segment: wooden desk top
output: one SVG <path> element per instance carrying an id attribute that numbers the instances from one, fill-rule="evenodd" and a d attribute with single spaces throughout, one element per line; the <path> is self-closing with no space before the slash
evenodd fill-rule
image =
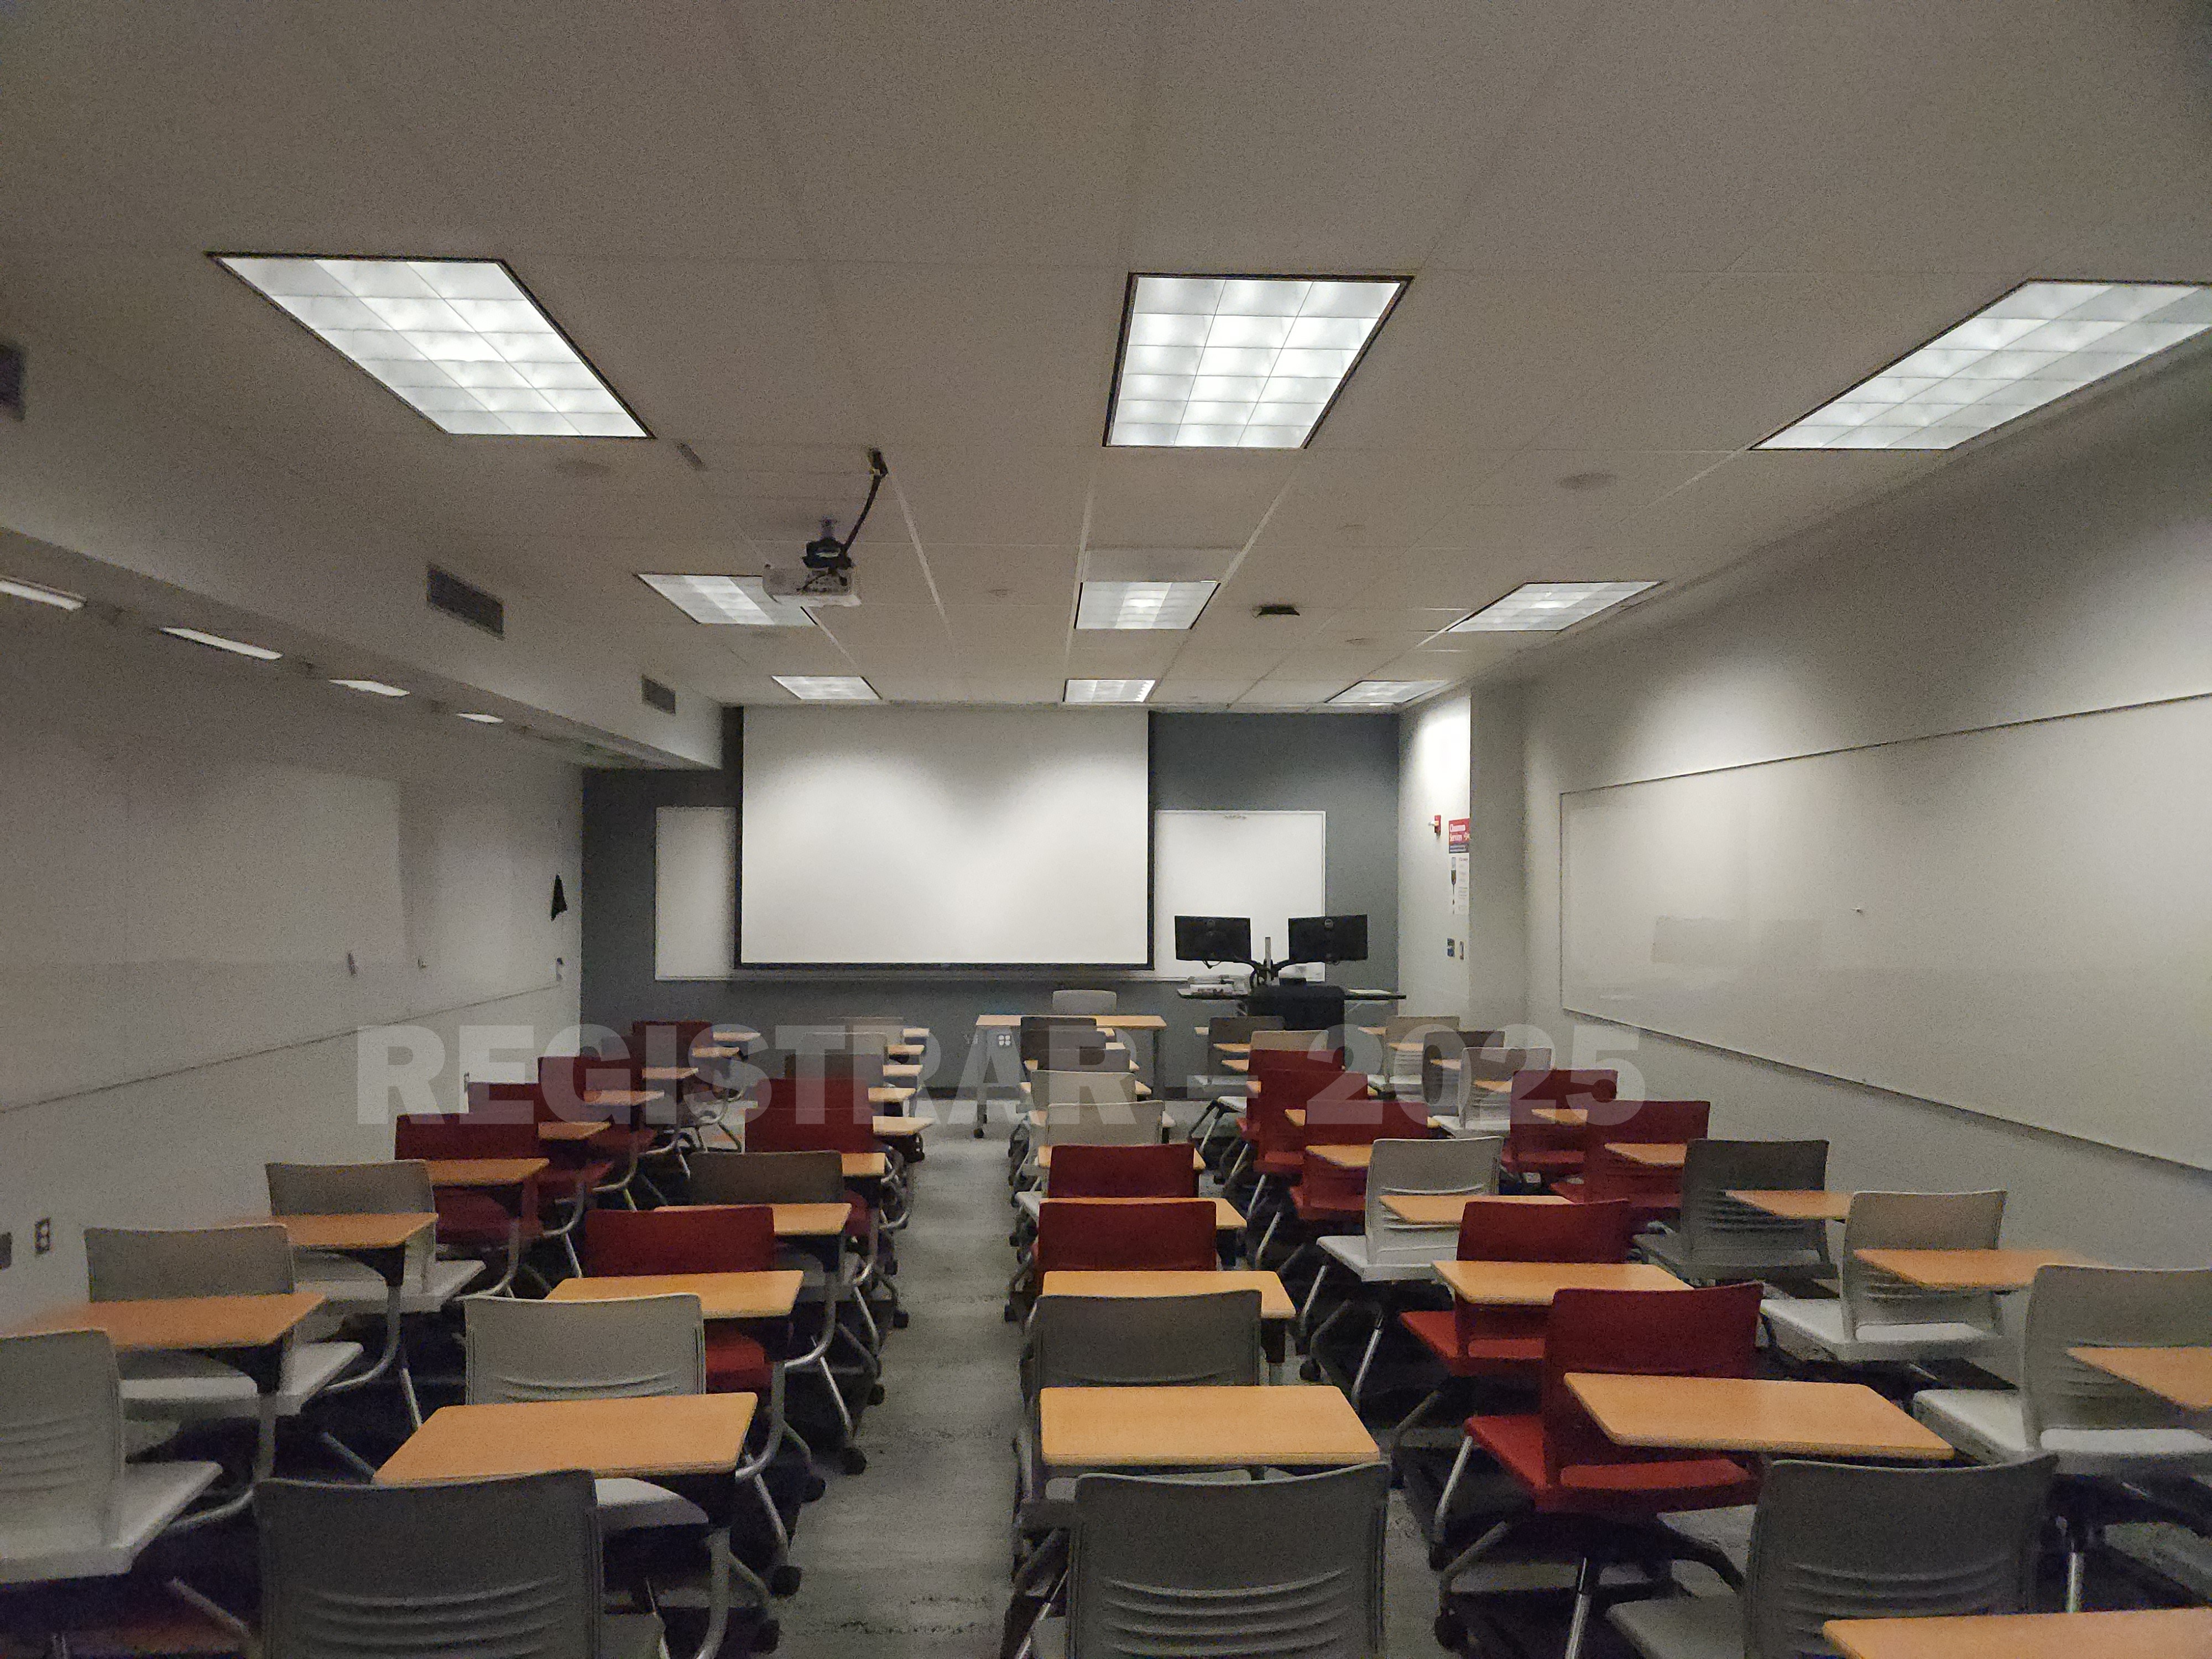
<path id="1" fill-rule="evenodd" d="M 709 1060 L 721 1060 L 742 1059 L 747 1051 L 744 1047 L 736 1045 L 708 1044 L 695 1046 L 690 1052 L 694 1059 Z"/>
<path id="2" fill-rule="evenodd" d="M 2028 1289 L 2039 1267 L 2047 1265 L 2088 1265 L 2082 1258 L 2064 1250 L 2009 1248 L 1988 1249 L 1869 1249 L 1856 1253 L 1868 1264 L 1925 1289 L 1966 1291 L 2014 1291 Z"/>
<path id="3" fill-rule="evenodd" d="M 1036 1148 L 1035 1154 L 1037 1167 L 1048 1172 L 1051 1166 L 1051 1158 L 1054 1149 L 1050 1145 Z M 1191 1152 L 1194 1170 L 1202 1170 L 1204 1167 L 1203 1159 L 1194 1147 Z"/>
<path id="4" fill-rule="evenodd" d="M 1263 1385 L 1237 1387 L 1151 1387 L 1048 1388 L 1039 1392 L 1040 1449 L 1046 1463 L 1060 1468 L 1177 1468 L 1363 1464 L 1379 1459 L 1376 1444 L 1341 1391 L 1330 1386 Z"/>
<path id="5" fill-rule="evenodd" d="M 1263 1321 L 1286 1321 L 1295 1317 L 1296 1310 L 1279 1275 L 1272 1272 L 1244 1269 L 1210 1270 L 1054 1271 L 1044 1273 L 1041 1295 L 1112 1297 L 1176 1296 L 1256 1289 L 1261 1292 L 1261 1313 Z"/>
<path id="6" fill-rule="evenodd" d="M 1240 1231 L 1245 1224 L 1245 1218 L 1228 1200 L 1217 1196 L 1211 1200 L 1215 1206 L 1217 1231 Z M 1079 1198 L 1053 1198 L 1049 1200 L 1057 1203 L 1113 1206 L 1170 1201 L 1154 1198 L 1123 1197 L 1082 1197 Z M 1020 1194 L 1023 1207 L 1035 1216 L 1049 1195 L 1036 1191 Z"/>
<path id="7" fill-rule="evenodd" d="M 873 1133 L 884 1139 L 902 1138 L 920 1135 L 931 1125 L 932 1120 L 917 1116 L 878 1115 L 874 1117 L 872 1122 Z"/>
<path id="8" fill-rule="evenodd" d="M 1476 1305 L 1547 1307 L 1557 1292 L 1564 1288 L 1612 1291 L 1675 1291 L 1688 1287 L 1665 1269 L 1644 1263 L 1578 1263 L 1472 1261 L 1440 1261 L 1431 1264 L 1437 1276 L 1458 1297 Z"/>
<path id="9" fill-rule="evenodd" d="M 586 1106 L 612 1109 L 639 1109 L 665 1098 L 665 1091 L 659 1090 L 586 1090 L 580 1096 L 581 1103 Z"/>
<path id="10" fill-rule="evenodd" d="M 1307 1153 L 1334 1167 L 1347 1170 L 1366 1170 L 1371 1165 L 1373 1152 L 1372 1143 L 1354 1145 L 1331 1145 L 1310 1146 L 1304 1149 Z"/>
<path id="11" fill-rule="evenodd" d="M 1164 1030 L 1166 1022 L 1164 1017 L 1150 1013 L 1117 1013 L 1095 1016 L 1095 1022 L 1102 1030 L 1158 1031 Z"/>
<path id="12" fill-rule="evenodd" d="M 294 1249 L 340 1251 L 398 1249 L 435 1228 L 437 1215 L 434 1212 L 340 1214 L 300 1214 L 252 1218 L 245 1224 L 266 1224 L 269 1221 L 283 1227 Z"/>
<path id="13" fill-rule="evenodd" d="M 486 1188 L 518 1186 L 544 1171 L 550 1165 L 548 1158 L 473 1158 L 428 1160 L 426 1165 L 433 1187 L 463 1188 Z"/>
<path id="14" fill-rule="evenodd" d="M 881 1179 L 888 1174 L 888 1159 L 884 1152 L 846 1152 L 841 1154 L 841 1173 L 848 1180 Z"/>
<path id="15" fill-rule="evenodd" d="M 1871 1389 L 1860 1383 L 1719 1377 L 1688 1377 L 1568 1373 L 1564 1381 L 1603 1431 L 1623 1446 L 1661 1449 L 1947 1462 L 1954 1455 L 1950 1444 Z"/>
<path id="16" fill-rule="evenodd" d="M 640 1074 L 647 1082 L 677 1083 L 691 1080 L 699 1075 L 698 1067 L 690 1066 L 653 1066 L 642 1068 Z"/>
<path id="17" fill-rule="evenodd" d="M 1850 1659 L 2212 1659 L 2212 1608 L 2190 1607 L 2141 1611 L 1842 1620 L 1827 1621 L 1822 1632 Z"/>
<path id="18" fill-rule="evenodd" d="M 1477 1195 L 1486 1201 L 1517 1204 L 1559 1205 L 1570 1200 L 1556 1194 L 1389 1194 L 1381 1198 L 1383 1207 L 1404 1221 L 1422 1225 L 1460 1225 L 1466 1205 Z"/>
<path id="19" fill-rule="evenodd" d="M 1647 1168 L 1662 1170 L 1680 1170 L 1685 1164 L 1688 1143 L 1606 1143 L 1607 1150 L 1630 1162 Z"/>
<path id="20" fill-rule="evenodd" d="M 902 1036 L 907 1042 L 919 1043 L 927 1042 L 931 1036 L 931 1028 L 917 1026 L 904 1026 L 902 1030 Z"/>
<path id="21" fill-rule="evenodd" d="M 670 1294 L 691 1294 L 699 1297 L 705 1319 L 765 1319 L 787 1316 L 794 1309 L 805 1275 L 796 1268 L 750 1272 L 716 1272 L 669 1274 L 570 1277 L 556 1283 L 545 1299 L 563 1302 L 598 1301 Z"/>
<path id="22" fill-rule="evenodd" d="M 1844 1221 L 1848 1219 L 1854 1194 L 1845 1192 L 1806 1189 L 1729 1189 L 1726 1195 L 1753 1208 L 1784 1219 L 1803 1221 Z"/>
<path id="23" fill-rule="evenodd" d="M 1579 1108 L 1539 1105 L 1527 1108 L 1525 1115 L 1529 1120 L 1562 1127 L 1576 1127 L 1587 1126 L 1589 1115 L 1586 1109 Z"/>
<path id="24" fill-rule="evenodd" d="M 1017 1014 L 981 1014 L 977 1017 L 975 1024 L 979 1029 L 990 1030 L 1018 1029 L 1023 1016 Z"/>
<path id="25" fill-rule="evenodd" d="M 448 1406 L 435 1412 L 377 1473 L 379 1484 L 393 1485 L 486 1479 L 582 1468 L 602 1478 L 726 1474 L 737 1468 L 757 1401 L 750 1393 Z"/>
<path id="26" fill-rule="evenodd" d="M 910 1082 L 920 1078 L 922 1068 L 918 1063 L 887 1060 L 881 1070 L 885 1079 L 895 1079 L 902 1082 Z"/>
<path id="27" fill-rule="evenodd" d="M 775 1231 L 779 1237 L 831 1237 L 841 1232 L 852 1214 L 848 1205 L 836 1202 L 780 1203 L 773 1205 Z"/>
<path id="28" fill-rule="evenodd" d="M 1294 1127 L 1301 1129 L 1306 1127 L 1307 1117 L 1306 1108 L 1291 1108 L 1285 1110 L 1283 1115 L 1285 1121 Z"/>
<path id="29" fill-rule="evenodd" d="M 718 1044 L 736 1045 L 746 1045 L 761 1041 L 761 1032 L 741 1025 L 717 1025 L 710 1033 L 713 1041 Z"/>
<path id="30" fill-rule="evenodd" d="M 281 1342 L 325 1302 L 322 1294 L 307 1291 L 276 1294 L 85 1302 L 52 1310 L 11 1330 L 10 1335 L 69 1330 L 105 1331 L 118 1351 L 196 1350 L 264 1347 Z"/>
<path id="31" fill-rule="evenodd" d="M 1233 1054 L 1226 1054 L 1222 1062 L 1224 1071 L 1241 1075 L 1249 1075 L 1250 1066 L 1249 1058 Z"/>
<path id="32" fill-rule="evenodd" d="M 885 1049 L 886 1058 L 896 1060 L 918 1060 L 926 1054 L 926 1041 L 916 1039 L 887 1044 Z"/>
<path id="33" fill-rule="evenodd" d="M 2173 1346 L 2107 1347 L 2090 1346 L 2068 1349 L 2070 1358 L 2110 1374 L 2191 1412 L 2212 1412 L 2212 1346 Z"/>
<path id="34" fill-rule="evenodd" d="M 586 1141 L 612 1127 L 609 1121 L 562 1121 L 540 1122 L 537 1127 L 538 1137 L 542 1143 L 567 1144 Z M 608 1104 L 602 1096 L 593 1100 L 592 1104 Z"/>
<path id="35" fill-rule="evenodd" d="M 1232 1056 L 1248 1056 L 1250 1051 L 1250 1044 L 1247 1042 L 1224 1042 L 1212 1045 L 1222 1054 Z M 1201 1028 L 1199 1034 L 1204 1036 L 1207 1033 Z"/>
<path id="36" fill-rule="evenodd" d="M 914 1098 L 918 1091 L 912 1087 L 886 1085 L 871 1085 L 869 1091 L 869 1099 L 872 1106 L 902 1106 Z"/>

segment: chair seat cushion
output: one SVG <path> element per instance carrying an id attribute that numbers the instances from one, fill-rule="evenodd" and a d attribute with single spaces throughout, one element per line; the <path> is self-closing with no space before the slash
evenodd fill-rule
<path id="1" fill-rule="evenodd" d="M 245 1372 L 219 1360 L 191 1352 L 143 1352 L 120 1356 L 121 1395 L 126 1413 L 177 1421 L 258 1417 L 259 1407 L 256 1388 Z M 362 1357 L 362 1345 L 349 1341 L 298 1343 L 287 1352 L 275 1407 L 279 1415 L 295 1415 L 305 1402 Z"/>
<path id="2" fill-rule="evenodd" d="M 1851 1337 L 1844 1334 L 1843 1303 L 1838 1299 L 1772 1297 L 1762 1302 L 1762 1311 L 1785 1348 L 1809 1348 L 1820 1355 L 1844 1364 L 1971 1357 L 1998 1352 L 2005 1346 L 2001 1334 L 1960 1322 L 1859 1325 Z"/>
<path id="3" fill-rule="evenodd" d="M 113 1494 L 115 1532 L 107 1539 L 57 1539 L 50 1549 L 0 1552 L 0 1584 L 38 1583 L 75 1578 L 115 1577 L 129 1571 L 143 1549 L 221 1475 L 221 1465 L 204 1462 L 162 1462 L 125 1465 Z"/>
<path id="4" fill-rule="evenodd" d="M 1543 1362 L 1544 1340 L 1541 1333 L 1480 1337 L 1462 1345 L 1459 1339 L 1455 1310 L 1412 1310 L 1400 1314 L 1401 1324 L 1456 1376 L 1518 1376 L 1535 1381 Z"/>
<path id="5" fill-rule="evenodd" d="M 1724 1591 L 1713 1595 L 1679 1595 L 1626 1601 L 1609 1608 L 1607 1618 L 1647 1659 L 1744 1659 L 1744 1607 L 1735 1594 Z"/>
<path id="6" fill-rule="evenodd" d="M 596 1160 L 575 1165 L 553 1165 L 538 1176 L 538 1188 L 541 1198 L 550 1201 L 572 1199 L 580 1190 L 598 1187 L 611 1175 L 614 1166 L 611 1161 Z"/>
<path id="7" fill-rule="evenodd" d="M 296 1288 L 322 1294 L 330 1310 L 349 1316 L 367 1313 L 383 1313 L 388 1291 L 382 1278 L 366 1265 L 341 1257 L 327 1257 L 319 1253 L 300 1257 L 301 1275 Z M 400 1311 L 410 1314 L 436 1312 L 485 1271 L 484 1263 L 472 1260 L 431 1260 L 410 1273 L 401 1287 Z"/>
<path id="8" fill-rule="evenodd" d="M 1585 1156 L 1579 1149 L 1562 1148 L 1532 1148 L 1508 1152 L 1501 1156 L 1501 1165 L 1522 1173 L 1580 1171 L 1583 1164 Z"/>
<path id="9" fill-rule="evenodd" d="M 2052 1428 L 2044 1431 L 2040 1448 L 2029 1445 L 2021 1395 L 2012 1389 L 1937 1389 L 1918 1393 L 1911 1402 L 1915 1416 L 1954 1446 L 1981 1463 L 2019 1461 L 2044 1451 L 2057 1454 L 2062 1475 L 2181 1474 L 2212 1471 L 2212 1437 L 2179 1425 L 2100 1429 Z"/>
<path id="10" fill-rule="evenodd" d="M 1528 1490 L 1540 1510 L 1599 1513 L 1620 1510 L 1644 1513 L 1747 1504 L 1756 1498 L 1757 1479 L 1750 1470 L 1726 1457 L 1711 1456 L 1575 1466 L 1562 1469 L 1556 1482 L 1547 1474 L 1542 1418 L 1532 1413 L 1468 1418 L 1465 1430 Z"/>
<path id="11" fill-rule="evenodd" d="M 658 1527 L 705 1525 L 709 1518 L 704 1510 L 672 1491 L 643 1480 L 627 1477 L 602 1478 L 594 1481 L 599 1520 L 602 1534 Z"/>
<path id="12" fill-rule="evenodd" d="M 1830 1272 L 1833 1267 L 1823 1249 L 1792 1247 L 1778 1240 L 1773 1244 L 1703 1259 L 1692 1251 L 1685 1237 L 1673 1227 L 1663 1226 L 1637 1237 L 1633 1245 L 1638 1255 L 1695 1284 L 1777 1276 L 1797 1276 Z"/>
<path id="13" fill-rule="evenodd" d="M 1310 1224 L 1364 1224 L 1364 1199 L 1335 1199 L 1311 1194 L 1306 1183 L 1302 1182 L 1291 1190 L 1291 1197 L 1295 1212 L 1300 1220 Z"/>
<path id="14" fill-rule="evenodd" d="M 868 1237 L 870 1221 L 870 1210 L 866 1200 L 857 1197 L 848 1198 L 848 1214 L 844 1231 L 848 1237 L 864 1241 Z"/>
<path id="15" fill-rule="evenodd" d="M 466 1189 L 441 1188 L 434 1200 L 439 1217 L 437 1233 L 441 1243 L 477 1246 L 506 1244 L 515 1219 L 498 1199 L 488 1193 Z M 522 1218 L 521 1232 L 526 1242 L 539 1237 L 541 1230 L 535 1214 Z"/>
<path id="16" fill-rule="evenodd" d="M 764 1347 L 734 1322 L 716 1320 L 706 1322 L 705 1351 L 708 1391 L 766 1393 L 770 1384 L 770 1363 Z"/>
<path id="17" fill-rule="evenodd" d="M 1366 1284 L 1426 1281 L 1433 1276 L 1429 1262 L 1451 1255 L 1455 1247 L 1455 1239 L 1449 1238 L 1420 1261 L 1376 1262 L 1372 1258 L 1368 1237 L 1363 1232 L 1322 1237 L 1316 1242 L 1319 1247 Z"/>

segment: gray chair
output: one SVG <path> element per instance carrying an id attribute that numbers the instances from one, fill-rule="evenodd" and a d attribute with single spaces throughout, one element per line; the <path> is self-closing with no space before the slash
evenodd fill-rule
<path id="1" fill-rule="evenodd" d="M 1277 1016 L 1215 1015 L 1198 1034 L 1205 1039 L 1204 1070 L 1190 1078 L 1187 1091 L 1192 1099 L 1204 1098 L 1207 1104 L 1191 1127 L 1190 1139 L 1203 1149 L 1220 1127 L 1218 1121 L 1224 1115 L 1232 1115 L 1246 1093 L 1246 1077 L 1218 1068 L 1221 1044 L 1250 1044 L 1258 1031 L 1281 1030 L 1283 1022 Z"/>
<path id="2" fill-rule="evenodd" d="M 1382 1578 L 1388 1472 L 1380 1463 L 1319 1474 L 1236 1484 L 1206 1484 L 1102 1474 L 1084 1477 L 1078 1485 L 1066 1619 L 1041 1620 L 1032 1637 L 1036 1654 L 1075 1659 L 1156 1659 L 1166 1654 L 1295 1653 L 1304 1659 L 1377 1659 L 1384 1653 Z"/>
<path id="3" fill-rule="evenodd" d="M 1514 1049 L 1504 1047 L 1504 1032 L 1462 1029 L 1456 1054 L 1446 1053 L 1443 1043 L 1429 1044 L 1422 1055 L 1422 1097 L 1435 1117 L 1443 1121 L 1450 1133 L 1503 1133 L 1509 1126 L 1508 1092 L 1481 1085 L 1510 1085 L 1519 1072 L 1552 1070 L 1553 1060 L 1550 1049 Z"/>
<path id="4" fill-rule="evenodd" d="M 1844 1228 L 1839 1270 L 1841 1295 L 1836 1298 L 1767 1297 L 1761 1310 L 1776 1340 L 1785 1351 L 1844 1364 L 1882 1363 L 1923 1364 L 1940 1359 L 1988 1357 L 2004 1347 L 1996 1297 L 1989 1292 L 1936 1292 L 1910 1284 L 1860 1261 L 1857 1251 L 1871 1249 L 1987 1249 L 1998 1243 L 2006 1196 L 2002 1191 L 1952 1194 L 1864 1193 L 1855 1194 Z"/>
<path id="5" fill-rule="evenodd" d="M 268 1482 L 256 1496 L 262 1565 L 262 1652 L 269 1659 L 446 1659 L 459 1654 L 499 1654 L 504 1659 L 652 1659 L 661 1651 L 661 1622 L 653 1615 L 607 1616 L 601 1613 L 600 1553 L 589 1476 L 573 1471 L 506 1479 L 414 1486 L 330 1486 L 285 1480 Z"/>
<path id="6" fill-rule="evenodd" d="M 1370 1059 L 1376 1063 L 1367 1065 L 1370 1084 L 1378 1092 L 1402 1098 L 1419 1098 L 1422 1093 L 1423 1057 L 1431 1046 L 1445 1045 L 1455 1054 L 1461 1047 L 1458 1016 L 1399 1014 L 1387 1017 L 1378 1036 L 1371 1037 L 1357 1029 L 1346 1032 L 1347 1045 L 1356 1052 L 1355 1066 Z"/>
<path id="7" fill-rule="evenodd" d="M 1092 1016 L 1115 1013 L 1118 1008 L 1118 994 L 1111 990 L 1082 988 L 1068 988 L 1054 991 L 1051 1000 L 1051 1009 L 1054 1013 Z"/>
<path id="8" fill-rule="evenodd" d="M 1689 1282 L 1703 1285 L 1768 1278 L 1802 1279 L 1832 1271 L 1824 1223 L 1782 1220 L 1727 1196 L 1731 1189 L 1816 1189 L 1825 1187 L 1828 1144 L 1826 1140 L 1726 1140 L 1708 1139 L 1690 1142 L 1682 1174 L 1680 1224 L 1644 1234 L 1636 1242 L 1638 1253 Z"/>
<path id="9" fill-rule="evenodd" d="M 1629 1601 L 1610 1609 L 1609 1620 L 1647 1659 L 1792 1659 L 1837 1652 L 1821 1633 L 1830 1619 L 1998 1614 L 2031 1611 L 2036 1545 L 2055 1460 L 2046 1458 L 1989 1468 L 1905 1468 L 1800 1462 L 1777 1462 L 1766 1474 L 1754 1521 L 1744 1592 Z"/>
<path id="10" fill-rule="evenodd" d="M 1936 1389 L 1914 1396 L 1913 1413 L 1958 1449 L 1979 1462 L 2006 1462 L 2052 1452 L 2062 1480 L 2076 1486 L 2095 1480 L 2130 1480 L 2212 1474 L 2212 1439 L 2198 1419 L 2137 1386 L 2072 1358 L 2068 1350 L 2081 1346 L 2160 1346 L 2202 1343 L 2212 1328 L 2212 1269 L 2158 1269 L 2051 1266 L 2038 1271 L 2029 1294 L 2022 1339 L 2020 1389 Z M 2068 1540 L 2068 1609 L 2078 1610 L 2087 1555 L 2097 1541 L 2096 1493 L 2083 1488 L 2059 1504 Z"/>
<path id="11" fill-rule="evenodd" d="M 0 1337 L 0 1585 L 19 1585 L 121 1575 L 222 1472 L 216 1463 L 197 1462 L 125 1462 L 120 1378 L 107 1335 L 95 1330 Z"/>

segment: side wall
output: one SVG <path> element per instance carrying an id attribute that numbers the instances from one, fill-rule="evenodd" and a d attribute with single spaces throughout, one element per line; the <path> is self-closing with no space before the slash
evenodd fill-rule
<path id="1" fill-rule="evenodd" d="M 1401 716 L 1401 809 L 1398 847 L 1400 988 L 1407 993 L 1406 1012 L 1462 1017 L 1468 1012 L 1469 919 L 1463 907 L 1455 908 L 1449 836 L 1450 821 L 1470 816 L 1472 744 L 1470 698 L 1462 690 Z"/>

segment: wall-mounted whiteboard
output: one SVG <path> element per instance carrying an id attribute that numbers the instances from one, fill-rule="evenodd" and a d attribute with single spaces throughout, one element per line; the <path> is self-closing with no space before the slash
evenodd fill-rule
<path id="1" fill-rule="evenodd" d="M 1171 810 L 1154 813 L 1156 967 L 1160 973 L 1188 978 L 1209 970 L 1205 964 L 1174 958 L 1173 918 L 1178 915 L 1249 916 L 1255 954 L 1272 939 L 1277 957 L 1287 947 L 1287 918 L 1326 914 L 1326 812 L 1318 811 L 1219 811 Z"/>
<path id="2" fill-rule="evenodd" d="M 1149 960 L 1149 727 L 1141 709 L 747 708 L 744 720 L 739 956 L 745 965 L 824 964 L 928 966 L 1075 965 L 1143 967 Z"/>
<path id="3" fill-rule="evenodd" d="M 2212 697 L 2197 697 L 1573 793 L 1562 797 L 1562 1002 L 1571 1011 L 2201 1167 L 2212 1167 Z"/>
<path id="4" fill-rule="evenodd" d="M 732 969 L 736 897 L 737 811 L 731 807 L 661 807 L 656 810 L 655 883 L 655 978 L 663 981 L 726 979 Z"/>

